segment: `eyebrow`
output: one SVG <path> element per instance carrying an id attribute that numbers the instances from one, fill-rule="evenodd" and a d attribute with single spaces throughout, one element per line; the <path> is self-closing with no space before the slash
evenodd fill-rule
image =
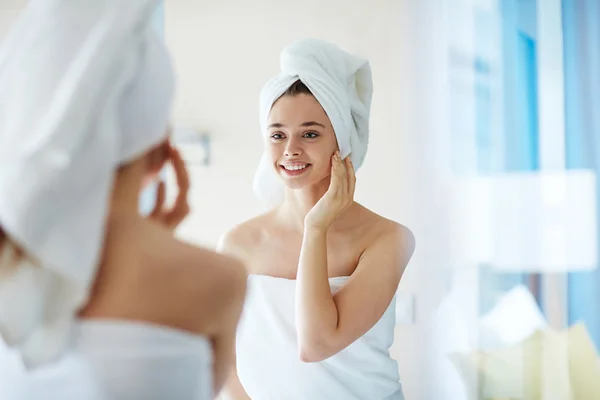
<path id="1" fill-rule="evenodd" d="M 308 121 L 301 124 L 301 127 L 306 127 L 317 126 L 321 127 L 325 129 L 326 128 L 325 125 L 322 124 L 315 121 Z M 273 123 L 268 126 L 268 128 L 284 128 L 285 126 L 284 124 L 278 123 Z"/>

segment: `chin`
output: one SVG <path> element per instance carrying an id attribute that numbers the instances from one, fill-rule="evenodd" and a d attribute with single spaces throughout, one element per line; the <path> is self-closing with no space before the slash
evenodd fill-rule
<path id="1" fill-rule="evenodd" d="M 282 183 L 287 187 L 291 189 L 295 189 L 304 187 L 308 185 L 312 180 L 306 178 L 310 178 L 308 176 L 304 177 L 291 177 L 291 178 L 280 174 L 279 178 Z"/>
<path id="2" fill-rule="evenodd" d="M 311 186 L 310 184 L 301 182 L 294 182 L 284 181 L 284 185 L 289 189 L 296 190 L 303 189 L 303 188 Z"/>
<path id="3" fill-rule="evenodd" d="M 321 178 L 317 178 L 309 175 L 305 177 L 297 177 L 290 179 L 286 177 L 281 177 L 282 182 L 288 189 L 297 190 L 311 187 L 315 186 L 319 186 L 324 181 L 329 179 L 329 174 Z"/>

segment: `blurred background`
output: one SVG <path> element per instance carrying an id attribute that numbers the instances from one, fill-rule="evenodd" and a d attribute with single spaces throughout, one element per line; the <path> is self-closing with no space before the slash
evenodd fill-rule
<path id="1" fill-rule="evenodd" d="M 371 60 L 374 83 L 369 150 L 363 167 L 357 172 L 357 200 L 377 213 L 411 227 L 417 239 L 417 250 L 400 284 L 396 340 L 393 348 L 408 399 L 600 399 L 600 362 L 596 350 L 600 344 L 600 274 L 597 267 L 598 234 L 597 169 L 600 163 L 600 2 L 596 0 L 304 0 L 224 0 L 216 1 L 168 0 L 156 10 L 156 27 L 171 50 L 179 86 L 173 116 L 175 139 L 188 161 L 192 180 L 190 199 L 193 212 L 177 233 L 182 239 L 214 249 L 223 232 L 264 210 L 252 192 L 252 179 L 262 151 L 258 120 L 258 95 L 264 82 L 278 72 L 281 47 L 304 36 L 323 38 Z M 23 0 L 0 0 L 0 40 L 27 2 Z M 152 207 L 152 192 L 145 193 L 143 208 Z"/>

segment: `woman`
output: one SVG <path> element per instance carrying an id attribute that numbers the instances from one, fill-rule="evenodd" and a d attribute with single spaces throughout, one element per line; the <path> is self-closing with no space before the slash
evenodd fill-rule
<path id="1" fill-rule="evenodd" d="M 173 230 L 187 213 L 187 174 L 182 159 L 168 141 L 168 121 L 174 90 L 172 71 L 167 51 L 151 29 L 151 16 L 159 1 L 84 0 L 32 0 L 0 50 L 0 278 L 0 340 L 20 353 L 23 364 L 13 366 L 14 387 L 9 399 L 97 399 L 108 400 L 157 399 L 208 400 L 220 390 L 230 369 L 235 333 L 245 294 L 246 273 L 238 261 L 175 240 Z M 170 162 L 177 174 L 180 193 L 172 210 L 163 210 L 164 185 L 160 184 L 155 211 L 148 217 L 141 217 L 138 209 L 140 192 Z"/>
<path id="2" fill-rule="evenodd" d="M 233 373 L 226 389 L 231 398 L 259 400 L 282 399 L 378 400 L 403 398 L 396 362 L 390 357 L 389 348 L 393 341 L 395 321 L 395 294 L 404 270 L 414 250 L 414 238 L 407 228 L 374 213 L 353 200 L 356 178 L 353 170 L 361 165 L 366 152 L 372 87 L 370 68 L 367 61 L 347 53 L 332 44 L 314 39 L 305 39 L 286 47 L 281 54 L 281 73 L 266 84 L 261 94 L 261 125 L 267 147 L 256 176 L 255 189 L 260 198 L 273 207 L 269 212 L 239 225 L 223 236 L 219 250 L 244 260 L 249 273 L 249 291 L 237 337 L 237 375 Z"/>

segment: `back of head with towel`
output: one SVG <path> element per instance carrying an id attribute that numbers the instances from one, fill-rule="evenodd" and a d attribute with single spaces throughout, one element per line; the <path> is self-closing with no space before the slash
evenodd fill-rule
<path id="1" fill-rule="evenodd" d="M 112 355 L 146 356 L 143 351 L 153 351 L 138 371 L 126 371 L 133 364 L 104 363 L 111 355 L 89 352 L 90 357 L 105 357 L 96 365 L 72 358 L 78 311 L 88 302 L 101 259 L 105 231 L 116 172 L 119 167 L 140 157 L 165 142 L 174 84 L 170 61 L 164 46 L 151 28 L 151 18 L 159 0 L 31 0 L 0 49 L 0 253 L 0 339 L 21 354 L 26 378 L 36 376 L 41 385 L 30 384 L 27 392 L 13 398 L 124 398 L 177 398 L 171 388 L 162 392 L 159 387 L 183 365 L 188 372 L 171 381 L 182 392 L 186 377 L 192 374 L 193 386 L 184 398 L 207 399 L 211 396 L 210 367 L 210 346 L 206 340 L 180 332 L 162 331 L 143 339 L 144 326 L 106 325 L 88 338 L 87 345 L 97 340 L 113 342 L 118 349 Z M 161 356 L 171 356 L 176 348 L 188 360 L 200 352 L 200 366 L 185 360 L 172 365 L 172 371 L 152 370 L 152 361 Z M 96 392 L 93 374 L 85 375 L 96 367 L 109 375 L 111 367 L 116 370 L 110 379 L 119 379 L 110 391 Z M 161 342 L 176 341 L 170 353 L 159 353 Z M 156 379 L 142 379 L 141 373 L 157 373 Z M 115 337 L 121 328 L 123 335 Z"/>
<path id="2" fill-rule="evenodd" d="M 65 345 L 74 313 L 86 302 L 101 252 L 105 222 L 115 171 L 118 166 L 139 156 L 165 139 L 173 89 L 173 80 L 165 51 L 148 24 L 157 1 L 80 1 L 34 0 L 21 17 L 0 51 L 0 223 L 7 234 L 23 247 L 35 264 L 26 261 L 1 276 L 0 284 L 0 334 L 8 344 L 22 349 L 26 363 L 33 366 L 55 358 Z"/>

